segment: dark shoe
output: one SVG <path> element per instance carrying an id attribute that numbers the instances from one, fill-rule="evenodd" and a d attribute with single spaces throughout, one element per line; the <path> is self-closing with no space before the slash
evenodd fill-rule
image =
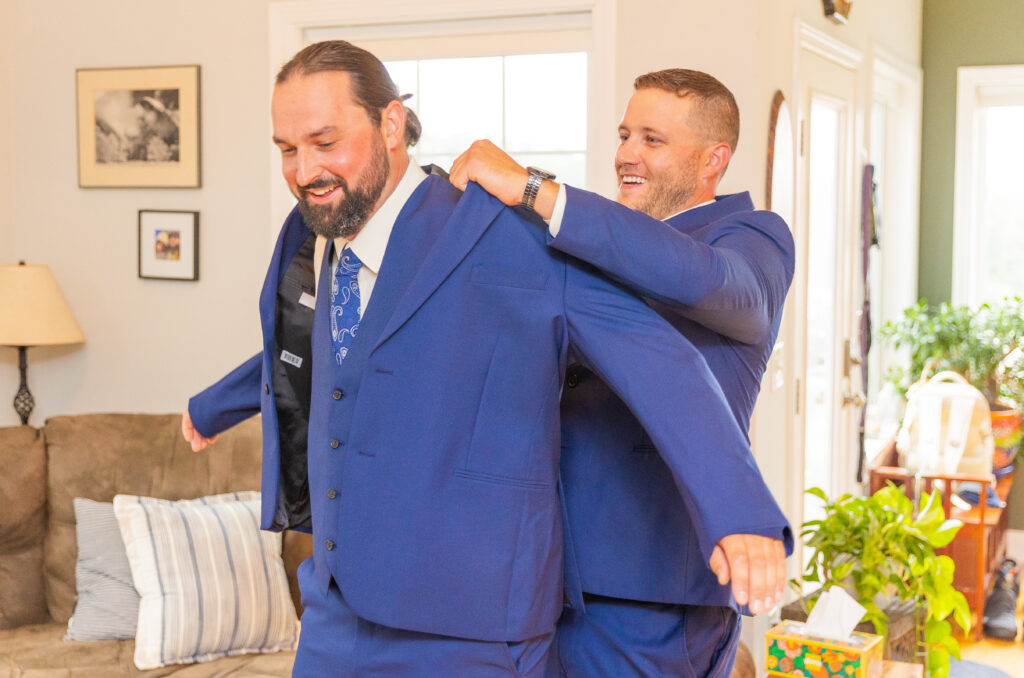
<path id="1" fill-rule="evenodd" d="M 1020 591 L 1020 568 L 1015 560 L 1006 557 L 995 572 L 995 579 L 992 590 L 985 602 L 983 618 L 983 631 L 986 636 L 997 639 L 1013 641 L 1017 635 L 1016 613 L 1017 601 Z"/>

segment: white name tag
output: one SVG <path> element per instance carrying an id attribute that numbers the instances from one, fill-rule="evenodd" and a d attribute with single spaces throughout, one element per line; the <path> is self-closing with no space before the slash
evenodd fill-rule
<path id="1" fill-rule="evenodd" d="M 302 292 L 299 301 L 300 304 L 307 307 L 311 309 L 315 309 L 315 297 L 305 292 Z"/>
<path id="2" fill-rule="evenodd" d="M 281 361 L 292 365 L 300 369 L 303 361 L 302 358 L 283 349 L 280 358 Z"/>

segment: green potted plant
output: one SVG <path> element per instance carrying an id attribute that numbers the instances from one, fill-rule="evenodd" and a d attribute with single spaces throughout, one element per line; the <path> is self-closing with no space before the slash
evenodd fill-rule
<path id="1" fill-rule="evenodd" d="M 887 636 L 890 620 L 882 606 L 894 599 L 912 606 L 916 658 L 924 662 L 932 678 L 948 677 L 950 655 L 959 659 L 959 646 L 947 617 L 951 616 L 966 632 L 971 626 L 970 609 L 964 596 L 953 588 L 954 561 L 946 555 L 937 556 L 934 551 L 949 544 L 962 525 L 958 520 L 946 520 L 939 492 L 922 495 L 919 512 L 900 487 L 890 484 L 871 497 L 859 497 L 847 494 L 832 502 L 819 487 L 807 491 L 824 502 L 825 517 L 804 522 L 801 535 L 804 542 L 813 552 L 802 577 L 803 582 L 820 585 L 822 591 L 840 585 L 867 610 L 864 619 L 873 625 L 876 633 Z M 812 607 L 818 593 L 809 596 Z"/>
<path id="2" fill-rule="evenodd" d="M 907 367 L 891 369 L 888 377 L 903 394 L 914 381 L 944 370 L 951 370 L 961 374 L 984 395 L 990 407 L 997 450 L 995 464 L 997 469 L 1012 462 L 1020 441 L 1021 406 L 1024 395 L 1024 362 L 1019 348 L 1024 340 L 1024 302 L 1019 296 L 991 304 L 983 304 L 975 309 L 943 303 L 932 307 L 924 300 L 904 310 L 901 320 L 887 323 L 879 330 L 879 336 L 896 347 L 910 349 L 910 362 Z"/>

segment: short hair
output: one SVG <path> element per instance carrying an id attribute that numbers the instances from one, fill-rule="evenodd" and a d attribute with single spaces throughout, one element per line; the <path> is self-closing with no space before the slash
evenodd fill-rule
<path id="1" fill-rule="evenodd" d="M 294 76 L 333 71 L 344 72 L 350 74 L 352 95 L 358 105 L 364 108 L 373 123 L 380 125 L 383 109 L 393 101 L 404 102 L 410 95 L 400 96 L 396 86 L 381 61 L 370 52 L 343 40 L 329 40 L 308 45 L 292 57 L 279 71 L 276 78 L 276 84 L 283 84 Z M 411 109 L 404 107 L 406 115 L 405 140 L 407 146 L 416 145 L 421 133 L 421 122 Z"/>
<path id="2" fill-rule="evenodd" d="M 691 116 L 691 124 L 704 138 L 706 142 L 713 143 L 726 142 L 730 147 L 731 151 L 735 152 L 739 135 L 739 111 L 734 97 L 730 90 L 717 79 L 706 73 L 688 69 L 674 68 L 648 73 L 637 77 L 634 82 L 634 90 L 651 88 L 665 90 L 684 98 L 691 97 L 695 103 Z"/>

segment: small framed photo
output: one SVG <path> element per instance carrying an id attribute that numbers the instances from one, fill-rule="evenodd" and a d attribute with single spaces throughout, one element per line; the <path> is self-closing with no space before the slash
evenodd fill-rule
<path id="1" fill-rule="evenodd" d="M 145 279 L 187 280 L 198 281 L 199 263 L 199 213 L 194 211 L 138 210 L 138 241 L 139 245 L 138 276 Z"/>
<path id="2" fill-rule="evenodd" d="M 79 170 L 79 186 L 83 188 L 102 187 L 193 188 L 200 185 L 199 74 L 199 65 L 138 68 L 98 69 L 76 70 Z"/>

